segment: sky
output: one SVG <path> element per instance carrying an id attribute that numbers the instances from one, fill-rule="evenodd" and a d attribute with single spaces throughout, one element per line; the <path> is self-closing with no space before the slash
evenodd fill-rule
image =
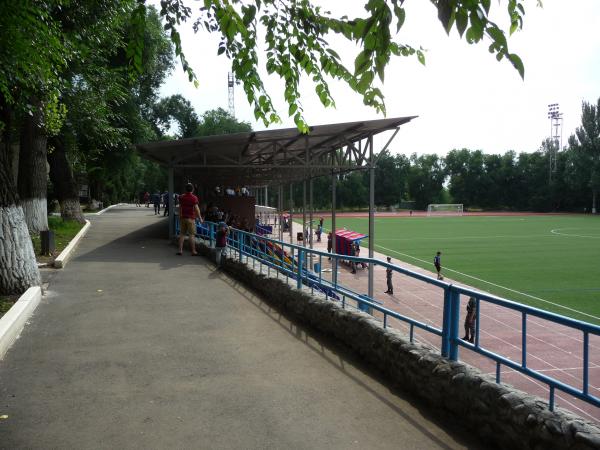
<path id="1" fill-rule="evenodd" d="M 580 124 L 582 101 L 596 103 L 600 95 L 600 34 L 597 27 L 600 22 L 600 0 L 543 0 L 543 8 L 537 7 L 537 0 L 527 1 L 524 29 L 509 38 L 509 49 L 520 56 L 525 66 L 525 79 L 506 61 L 499 62 L 487 51 L 488 41 L 473 46 L 460 39 L 455 30 L 448 37 L 437 18 L 437 11 L 431 3 L 423 0 L 405 0 L 406 22 L 395 40 L 426 49 L 426 66 L 421 65 L 416 58 L 395 57 L 387 68 L 383 87 L 388 117 L 420 116 L 402 127 L 389 149 L 394 153 L 417 154 L 435 153 L 443 155 L 455 148 L 479 149 L 487 153 L 534 152 L 550 134 L 548 104 L 558 103 L 563 114 L 563 145 Z M 200 86 L 195 89 L 178 65 L 161 89 L 161 96 L 180 94 L 189 100 L 199 114 L 220 107 L 228 109 L 227 75 L 232 65 L 224 55 L 217 56 L 218 36 L 200 32 L 196 35 L 189 24 L 180 28 L 184 52 L 199 78 Z M 323 108 L 312 88 L 311 81 L 301 82 L 302 103 L 308 125 L 378 119 L 384 116 L 362 104 L 362 98 L 341 82 L 329 81 L 337 108 Z M 281 81 L 262 70 L 265 85 L 283 121 L 268 128 L 295 127 L 292 118 L 288 118 Z M 366 0 L 331 0 L 323 3 L 334 15 L 365 16 L 363 6 Z M 250 122 L 255 130 L 267 129 L 262 122 L 256 122 L 241 86 L 235 86 L 235 113 L 238 120 Z M 345 60 L 347 67 L 351 68 L 359 47 L 333 37 L 329 41 Z M 505 21 L 506 0 L 492 2 L 491 18 L 502 25 Z M 376 150 L 387 142 L 387 135 L 375 139 Z M 198 2 L 188 2 L 190 7 L 197 8 Z"/>

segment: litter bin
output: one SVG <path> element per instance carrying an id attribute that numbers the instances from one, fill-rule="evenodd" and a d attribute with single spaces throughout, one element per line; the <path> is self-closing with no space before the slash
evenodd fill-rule
<path id="1" fill-rule="evenodd" d="M 313 269 L 315 273 L 319 273 L 321 269 L 320 265 L 319 263 L 315 263 L 313 267 Z"/>
<path id="2" fill-rule="evenodd" d="M 303 241 L 303 232 L 298 232 L 297 235 L 297 240 L 298 242 Z"/>
<path id="3" fill-rule="evenodd" d="M 52 255 L 55 250 L 55 238 L 54 231 L 50 230 L 40 231 L 41 243 L 41 253 L 44 255 Z"/>

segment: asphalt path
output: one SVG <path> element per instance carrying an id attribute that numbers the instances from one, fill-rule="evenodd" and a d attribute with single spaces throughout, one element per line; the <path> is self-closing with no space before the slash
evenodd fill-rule
<path id="1" fill-rule="evenodd" d="M 145 207 L 119 206 L 91 219 L 93 224 L 66 269 L 44 273 L 48 283 L 46 295 L 17 342 L 0 362 L 0 417 L 0 448 L 155 449 L 171 448 L 208 449 L 451 449 L 479 447 L 469 435 L 428 412 L 421 404 L 390 390 L 379 378 L 342 348 L 318 334 L 291 322 L 202 257 L 192 257 L 187 248 L 183 256 L 174 255 L 176 250 L 166 239 L 166 220 Z"/>

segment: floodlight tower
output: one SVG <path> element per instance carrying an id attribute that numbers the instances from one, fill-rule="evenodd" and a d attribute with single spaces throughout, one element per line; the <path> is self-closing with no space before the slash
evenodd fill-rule
<path id="1" fill-rule="evenodd" d="M 232 117 L 235 117 L 234 91 L 234 77 L 233 73 L 229 72 L 228 75 L 228 106 L 229 112 Z"/>
<path id="2" fill-rule="evenodd" d="M 548 117 L 551 123 L 551 129 L 549 145 L 549 180 L 551 181 L 553 172 L 556 172 L 557 166 L 557 153 L 560 148 L 562 148 L 562 113 L 559 112 L 559 103 L 548 104 Z"/>

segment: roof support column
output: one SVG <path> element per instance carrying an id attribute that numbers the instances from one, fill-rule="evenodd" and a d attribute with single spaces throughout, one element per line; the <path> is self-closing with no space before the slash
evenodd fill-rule
<path id="1" fill-rule="evenodd" d="M 169 240 L 173 240 L 175 236 L 175 228 L 174 205 L 174 171 L 173 167 L 168 167 L 168 199 L 169 231 Z"/>
<path id="2" fill-rule="evenodd" d="M 268 203 L 268 186 L 265 186 L 264 189 L 264 206 L 269 206 Z"/>
<path id="3" fill-rule="evenodd" d="M 313 179 L 312 176 L 309 180 L 309 246 L 312 251 L 313 248 L 313 209 L 314 211 L 313 202 Z M 310 265 L 312 270 L 313 266 L 314 256 L 311 252 L 311 261 Z"/>
<path id="4" fill-rule="evenodd" d="M 373 137 L 371 134 L 368 139 L 369 151 L 369 178 L 370 182 L 369 193 L 369 221 L 368 225 L 369 231 L 369 251 L 368 255 L 370 259 L 374 257 L 374 244 L 375 240 L 374 227 L 374 222 L 375 204 L 374 200 L 375 188 L 375 165 L 373 143 Z M 369 298 L 373 298 L 374 267 L 374 263 L 369 263 L 368 294 Z"/>
<path id="5" fill-rule="evenodd" d="M 279 225 L 279 231 L 278 235 L 280 241 L 283 241 L 283 186 L 280 184 L 278 188 L 278 209 L 279 221 L 278 219 Z"/>
<path id="6" fill-rule="evenodd" d="M 334 170 L 332 170 L 332 202 L 331 211 L 332 215 L 331 222 L 332 244 L 332 248 L 331 252 L 335 255 L 337 250 L 335 230 L 336 230 L 336 192 L 337 176 Z M 337 270 L 338 260 L 334 257 L 332 260 L 332 284 L 337 287 Z"/>
<path id="7" fill-rule="evenodd" d="M 293 209 L 294 205 L 293 198 L 293 183 L 290 183 L 290 189 L 289 210 L 289 225 L 290 243 L 293 243 L 293 225 L 292 227 L 293 219 Z"/>
<path id="8" fill-rule="evenodd" d="M 302 213 L 303 219 L 302 217 L 303 226 L 302 230 L 303 232 L 303 247 L 306 247 L 306 242 L 308 238 L 306 231 L 307 230 L 306 223 L 306 219 L 307 191 L 307 184 L 306 177 L 303 181 L 303 196 Z"/>

